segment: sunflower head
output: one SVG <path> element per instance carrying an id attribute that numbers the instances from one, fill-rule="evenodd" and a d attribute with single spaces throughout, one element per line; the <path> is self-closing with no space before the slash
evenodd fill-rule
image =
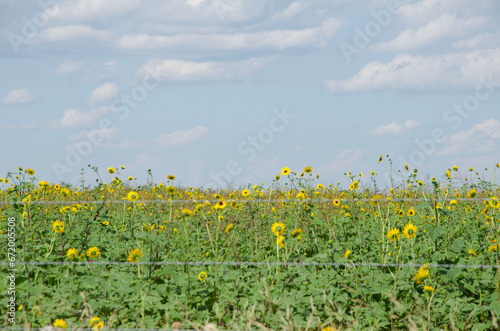
<path id="1" fill-rule="evenodd" d="M 204 281 L 208 278 L 208 276 L 206 272 L 204 271 L 203 271 L 198 275 L 198 279 L 203 282 Z"/>
<path id="2" fill-rule="evenodd" d="M 281 236 L 284 234 L 286 226 L 282 223 L 281 222 L 277 222 L 273 224 L 271 228 L 271 232 L 276 236 Z"/>
<path id="3" fill-rule="evenodd" d="M 284 167 L 283 169 L 282 167 L 281 174 L 281 175 L 285 176 L 289 175 L 291 171 L 290 170 L 288 167 Z"/>

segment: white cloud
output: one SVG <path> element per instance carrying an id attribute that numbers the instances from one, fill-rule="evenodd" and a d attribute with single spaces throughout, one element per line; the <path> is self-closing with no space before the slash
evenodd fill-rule
<path id="1" fill-rule="evenodd" d="M 112 99 L 117 95 L 119 90 L 118 86 L 114 83 L 105 83 L 97 88 L 93 91 L 91 97 L 88 102 L 89 104 L 94 105 L 101 104 Z"/>
<path id="2" fill-rule="evenodd" d="M 149 61 L 138 69 L 138 74 L 142 77 L 149 77 L 149 71 L 146 69 L 149 68 L 164 80 L 171 81 L 185 81 L 208 80 L 228 80 L 240 78 L 264 67 L 269 63 L 277 58 L 275 57 L 262 57 L 258 58 L 252 58 L 247 60 L 230 62 L 193 62 L 180 60 L 166 59 L 154 59 Z"/>
<path id="3" fill-rule="evenodd" d="M 58 5 L 58 9 L 54 16 L 61 20 L 71 22 L 106 18 L 114 16 L 118 16 L 131 11 L 138 6 L 141 2 L 140 0 L 108 0 L 104 1 L 100 0 L 70 0 Z"/>
<path id="4" fill-rule="evenodd" d="M 183 145 L 195 140 L 199 139 L 203 137 L 207 134 L 208 128 L 204 126 L 199 126 L 193 129 L 183 130 L 177 131 L 170 134 L 165 134 L 153 140 L 154 147 L 161 149 L 174 146 L 178 146 Z"/>
<path id="5" fill-rule="evenodd" d="M 113 70 L 116 69 L 117 65 L 117 61 L 115 60 L 109 60 L 111 61 L 104 62 L 104 66 L 109 70 Z"/>
<path id="6" fill-rule="evenodd" d="M 7 105 L 27 104 L 35 101 L 35 99 L 29 92 L 27 88 L 22 88 L 24 89 L 18 89 L 10 91 L 8 95 L 2 99 L 2 102 Z"/>
<path id="7" fill-rule="evenodd" d="M 401 18 L 405 22 L 415 25 L 421 25 L 439 17 L 444 13 L 449 12 L 459 13 L 463 15 L 468 15 L 476 10 L 492 8 L 496 7 L 494 1 L 488 0 L 478 0 L 474 1 L 468 0 L 421 0 L 423 1 L 409 2 L 398 7 L 396 16 Z"/>
<path id="8" fill-rule="evenodd" d="M 408 120 L 403 123 L 398 123 L 394 121 L 386 125 L 383 125 L 376 128 L 367 132 L 374 136 L 378 136 L 391 135 L 393 136 L 402 134 L 419 126 L 421 123 L 417 121 L 413 120 Z"/>
<path id="9" fill-rule="evenodd" d="M 340 171 L 346 171 L 349 167 L 358 162 L 363 154 L 361 150 L 351 150 L 342 150 L 337 153 L 332 161 L 329 162 L 318 167 L 318 173 L 325 175 L 336 173 Z"/>
<path id="10" fill-rule="evenodd" d="M 184 47 L 204 49 L 248 49 L 263 48 L 284 49 L 292 47 L 296 47 L 312 45 L 322 45 L 326 39 L 331 38 L 342 24 L 343 20 L 331 19 L 324 22 L 321 26 L 299 30 L 276 30 L 248 33 L 222 34 L 180 34 L 173 36 L 153 36 L 145 34 L 131 35 L 127 35 L 120 38 L 117 42 L 118 46 L 124 49 L 135 50 L 147 50 L 165 48 L 180 48 Z"/>
<path id="11" fill-rule="evenodd" d="M 287 8 L 282 11 L 275 14 L 270 18 L 270 21 L 274 21 L 287 20 L 291 19 L 297 15 L 302 12 L 307 8 L 314 4 L 314 3 L 306 1 L 293 1 Z"/>
<path id="12" fill-rule="evenodd" d="M 99 141 L 103 142 L 111 140 L 113 138 L 118 135 L 119 131 L 119 129 L 115 127 L 110 128 L 96 129 L 88 131 L 84 131 L 79 133 L 75 135 L 70 136 L 69 139 L 70 140 L 74 141 L 89 140 L 89 136 L 96 140 L 94 141 Z"/>
<path id="13" fill-rule="evenodd" d="M 369 63 L 362 68 L 359 73 L 346 80 L 326 79 L 324 83 L 328 90 L 334 93 L 339 93 L 388 89 L 399 89 L 414 88 L 419 89 L 452 88 L 456 87 L 469 88 L 474 87 L 477 83 L 479 78 L 489 76 L 494 68 L 500 68 L 500 48 L 490 50 L 480 50 L 468 53 L 449 54 L 423 57 L 406 54 L 397 54 L 393 60 L 387 63 L 383 63 L 377 60 Z"/>
<path id="14" fill-rule="evenodd" d="M 71 109 L 64 112 L 62 119 L 51 122 L 51 127 L 56 128 L 64 128 L 87 127 L 93 124 L 109 112 L 115 108 L 108 106 L 103 107 L 95 108 L 88 112 L 81 112 L 75 109 Z"/>
<path id="15" fill-rule="evenodd" d="M 462 155 L 471 154 L 476 155 L 496 152 L 499 150 L 500 136 L 500 121 L 493 119 L 488 119 L 483 122 L 477 124 L 469 130 L 465 130 L 452 135 L 448 136 L 442 144 L 446 146 L 436 154 L 441 156 L 456 155 Z"/>
<path id="16" fill-rule="evenodd" d="M 72 73 L 79 69 L 82 65 L 82 62 L 75 62 L 73 61 L 69 60 L 60 64 L 57 69 L 53 72 L 60 75 L 64 75 Z"/>
<path id="17" fill-rule="evenodd" d="M 103 41 L 109 40 L 111 37 L 111 32 L 103 30 L 94 29 L 88 26 L 82 25 L 69 25 L 65 26 L 60 26 L 47 28 L 41 31 L 33 40 L 35 42 L 46 42 L 65 41 L 86 38 L 95 39 Z"/>
<path id="18" fill-rule="evenodd" d="M 188 4 L 189 5 L 193 7 L 196 7 L 197 6 L 201 3 L 205 1 L 206 0 L 186 0 L 186 1 Z"/>
<path id="19" fill-rule="evenodd" d="M 493 48 L 497 47 L 500 43 L 500 30 L 494 33 L 488 33 L 481 35 L 476 36 L 468 39 L 462 40 L 456 41 L 458 42 L 453 43 L 453 47 L 457 48 L 468 49 L 489 48 Z"/>
<path id="20" fill-rule="evenodd" d="M 490 19 L 487 17 L 480 17 L 478 16 L 467 19 L 457 18 L 456 14 L 445 13 L 435 20 L 430 21 L 424 26 L 417 29 L 408 29 L 401 32 L 397 38 L 387 42 L 383 42 L 373 45 L 373 49 L 381 51 L 394 51 L 392 52 L 406 51 L 421 48 L 446 38 L 459 36 L 476 30 L 487 24 Z"/>

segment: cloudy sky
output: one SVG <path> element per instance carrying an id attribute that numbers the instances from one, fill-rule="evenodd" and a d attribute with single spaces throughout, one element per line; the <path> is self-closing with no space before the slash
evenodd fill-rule
<path id="1" fill-rule="evenodd" d="M 147 182 L 147 169 L 151 169 L 155 181 L 165 181 L 168 174 L 177 175 L 178 184 L 209 187 L 270 182 L 284 165 L 300 173 L 305 166 L 312 166 L 324 184 L 340 182 L 345 172 L 378 172 L 382 186 L 387 178 L 385 166 L 376 163 L 380 154 L 390 154 L 395 172 L 407 163 L 421 175 L 442 176 L 449 167 L 456 165 L 463 171 L 472 166 L 486 176 L 500 159 L 500 3 L 496 0 L 308 0 L 300 1 L 264 0 L 0 0 L 0 139 L 2 147 L 0 177 L 20 166 L 35 169 L 37 177 L 53 183 L 63 181 L 77 185 L 84 167 L 86 181 L 94 178 L 87 165 L 97 166 L 107 180 L 106 168 L 124 166 L 123 176 L 135 176 L 140 184 Z"/>

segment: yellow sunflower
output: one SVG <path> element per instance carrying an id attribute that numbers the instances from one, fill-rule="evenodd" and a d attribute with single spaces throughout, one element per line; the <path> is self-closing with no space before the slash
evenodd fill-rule
<path id="1" fill-rule="evenodd" d="M 140 249 L 133 249 L 129 254 L 127 260 L 131 263 L 135 263 L 139 261 L 142 255 L 142 253 Z"/>
<path id="2" fill-rule="evenodd" d="M 422 265 L 414 276 L 414 281 L 416 284 L 420 284 L 422 283 L 424 279 L 429 278 L 430 274 L 430 268 L 426 265 L 423 266 Z"/>
<path id="3" fill-rule="evenodd" d="M 201 281 L 205 281 L 208 277 L 207 273 L 204 271 L 203 271 L 198 275 L 198 279 Z"/>
<path id="4" fill-rule="evenodd" d="M 281 222 L 277 222 L 272 225 L 271 232 L 276 236 L 284 235 L 285 230 L 286 226 L 282 223 Z"/>
<path id="5" fill-rule="evenodd" d="M 396 228 L 393 229 L 387 232 L 387 238 L 392 242 L 398 240 L 401 234 L 400 235 L 400 230 Z"/>
<path id="6" fill-rule="evenodd" d="M 282 167 L 281 174 L 281 175 L 285 176 L 289 175 L 291 171 L 290 170 L 288 167 L 284 167 L 283 169 Z"/>
<path id="7" fill-rule="evenodd" d="M 139 197 L 138 193 L 134 191 L 130 191 L 127 195 L 127 200 L 133 202 L 137 201 L 139 198 Z"/>
<path id="8" fill-rule="evenodd" d="M 101 253 L 100 252 L 99 248 L 95 246 L 93 246 L 87 250 L 86 255 L 90 258 L 95 258 L 99 257 Z"/>
<path id="9" fill-rule="evenodd" d="M 67 258 L 71 260 L 78 258 L 78 250 L 73 248 L 72 248 L 68 249 L 68 250 L 66 254 Z"/>
<path id="10" fill-rule="evenodd" d="M 403 235 L 408 239 L 417 237 L 416 236 L 417 228 L 411 223 L 410 223 L 406 225 L 405 226 L 403 230 Z"/>
<path id="11" fill-rule="evenodd" d="M 57 328 L 61 328 L 66 329 L 67 327 L 67 323 L 62 319 L 56 319 L 53 324 L 54 327 Z"/>
<path id="12" fill-rule="evenodd" d="M 58 220 L 54 222 L 52 228 L 54 232 L 59 233 L 63 233 L 65 229 L 64 223 L 59 220 Z"/>

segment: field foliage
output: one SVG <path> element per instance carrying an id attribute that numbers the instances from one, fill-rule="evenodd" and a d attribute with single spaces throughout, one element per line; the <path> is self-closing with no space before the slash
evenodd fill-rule
<path id="1" fill-rule="evenodd" d="M 420 178 L 417 171 L 408 168 L 398 173 L 400 180 L 393 180 L 392 189 L 377 188 L 377 174 L 346 174 L 348 186 L 321 184 L 320 178 L 308 167 L 296 173 L 285 167 L 269 187 L 251 186 L 225 190 L 178 187 L 174 176 L 141 186 L 120 174 L 121 169 L 109 168 L 92 187 L 84 182 L 77 186 L 39 181 L 32 169 L 22 169 L 2 179 L 0 195 L 0 235 L 3 247 L 7 247 L 8 217 L 16 217 L 15 238 L 16 262 L 55 262 L 59 264 L 16 264 L 17 322 L 27 328 L 39 328 L 50 324 L 68 328 L 171 328 L 179 321 L 184 329 L 201 329 L 210 322 L 222 329 L 471 329 L 497 329 L 500 307 L 499 241 L 500 191 L 495 183 L 483 181 L 473 169 L 460 170 L 454 167 L 438 178 Z M 7 328 L 6 309 L 1 304 L 1 326 Z M 7 249 L 1 248 L 1 261 L 8 261 Z M 7 293 L 7 283 L 0 281 L 0 292 Z"/>

